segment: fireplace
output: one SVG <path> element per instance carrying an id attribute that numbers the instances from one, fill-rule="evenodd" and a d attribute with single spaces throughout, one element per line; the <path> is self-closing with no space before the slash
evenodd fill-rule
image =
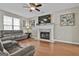
<path id="1" fill-rule="evenodd" d="M 50 32 L 40 32 L 40 38 L 43 39 L 49 40 L 50 38 Z"/>
<path id="2" fill-rule="evenodd" d="M 54 37 L 53 33 L 54 35 L 53 28 L 54 28 L 53 24 L 49 24 L 47 25 L 40 25 L 36 26 L 37 30 L 36 31 L 37 34 L 35 38 L 39 40 L 45 41 L 52 42 L 54 38 Z"/>

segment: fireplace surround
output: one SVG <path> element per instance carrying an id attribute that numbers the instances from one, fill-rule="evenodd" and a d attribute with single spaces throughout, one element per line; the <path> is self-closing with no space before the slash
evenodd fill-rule
<path id="1" fill-rule="evenodd" d="M 47 24 L 45 25 L 37 25 L 36 28 L 37 34 L 37 38 L 35 39 L 46 41 L 50 41 L 50 42 L 54 41 L 54 24 Z M 41 33 L 43 36 L 40 36 Z"/>

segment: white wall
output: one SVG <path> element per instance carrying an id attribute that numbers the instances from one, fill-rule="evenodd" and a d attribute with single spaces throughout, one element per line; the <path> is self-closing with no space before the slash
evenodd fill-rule
<path id="1" fill-rule="evenodd" d="M 56 24 L 55 25 L 55 31 L 54 29 L 55 33 L 54 36 L 55 34 L 55 40 L 62 41 L 66 41 L 64 42 L 68 41 L 66 42 L 72 42 L 79 43 L 79 7 L 77 7 L 73 8 L 64 10 L 56 11 L 57 12 L 52 12 L 51 16 L 52 14 L 52 23 Z M 75 13 L 75 26 L 60 26 L 60 15 L 67 14 L 69 13 Z M 37 24 L 38 20 L 38 16 L 37 16 L 35 17 L 30 18 L 30 20 L 35 20 Z M 37 35 L 36 32 L 36 28 L 32 27 L 35 28 L 33 30 L 33 34 L 36 35 Z M 34 31 L 35 31 L 35 32 L 34 33 Z"/>
<path id="2" fill-rule="evenodd" d="M 77 7 L 69 9 L 65 10 L 62 10 L 54 13 L 54 17 L 55 25 L 55 36 L 56 40 L 65 41 L 72 42 L 79 43 L 79 8 Z M 67 14 L 68 13 L 75 13 L 75 26 L 60 26 L 60 15 Z"/>
<path id="3" fill-rule="evenodd" d="M 30 21 L 35 20 L 35 27 L 32 27 L 32 36 L 33 38 L 37 38 L 39 36 L 37 36 L 38 34 L 37 31 L 38 33 L 36 25 L 38 22 L 38 17 L 44 15 L 51 14 L 52 17 L 50 18 L 52 18 L 51 23 L 55 22 L 54 21 L 53 18 L 53 14 L 52 16 L 51 12 L 47 13 L 41 14 L 40 15 L 33 17 L 29 18 Z"/>
<path id="4" fill-rule="evenodd" d="M 3 19 L 2 21 L 3 18 L 1 14 L 0 15 L 0 30 L 4 29 L 3 28 Z"/>
<path id="5" fill-rule="evenodd" d="M 32 38 L 37 38 L 37 30 L 36 26 L 34 27 L 32 27 L 32 32 L 31 30 L 32 34 Z M 35 26 L 38 21 L 38 17 L 37 16 L 35 17 L 29 18 L 30 21 L 35 20 Z M 31 21 L 30 24 L 31 26 Z"/>
<path id="6" fill-rule="evenodd" d="M 5 15 L 13 17 L 18 18 L 22 21 L 20 21 L 21 27 L 21 29 L 23 29 L 22 25 L 23 27 L 23 20 L 27 20 L 27 19 L 21 16 L 11 13 L 6 11 L 0 10 L 0 30 L 3 30 L 3 16 Z"/>

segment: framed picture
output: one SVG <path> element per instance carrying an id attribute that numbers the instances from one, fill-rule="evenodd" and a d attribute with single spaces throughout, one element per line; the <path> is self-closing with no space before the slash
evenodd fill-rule
<path id="1" fill-rule="evenodd" d="M 34 27 L 35 27 L 35 20 L 31 20 L 31 26 Z"/>
<path id="2" fill-rule="evenodd" d="M 74 26 L 75 24 L 75 14 L 73 13 L 68 13 L 70 14 L 65 14 L 60 16 L 60 25 L 63 26 Z"/>

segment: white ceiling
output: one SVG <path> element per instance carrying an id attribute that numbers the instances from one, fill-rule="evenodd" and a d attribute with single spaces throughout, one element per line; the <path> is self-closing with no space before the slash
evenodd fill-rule
<path id="1" fill-rule="evenodd" d="M 79 6 L 79 3 L 42 3 L 42 7 L 40 7 L 38 8 L 42 11 L 38 12 L 38 11 L 29 12 L 29 9 L 27 9 L 23 8 L 23 6 L 25 3 L 0 3 L 0 9 L 3 10 L 16 14 L 27 18 L 31 17 L 45 13 L 52 12 L 64 9 L 75 7 Z M 27 4 L 28 3 L 26 3 L 26 4 Z"/>

